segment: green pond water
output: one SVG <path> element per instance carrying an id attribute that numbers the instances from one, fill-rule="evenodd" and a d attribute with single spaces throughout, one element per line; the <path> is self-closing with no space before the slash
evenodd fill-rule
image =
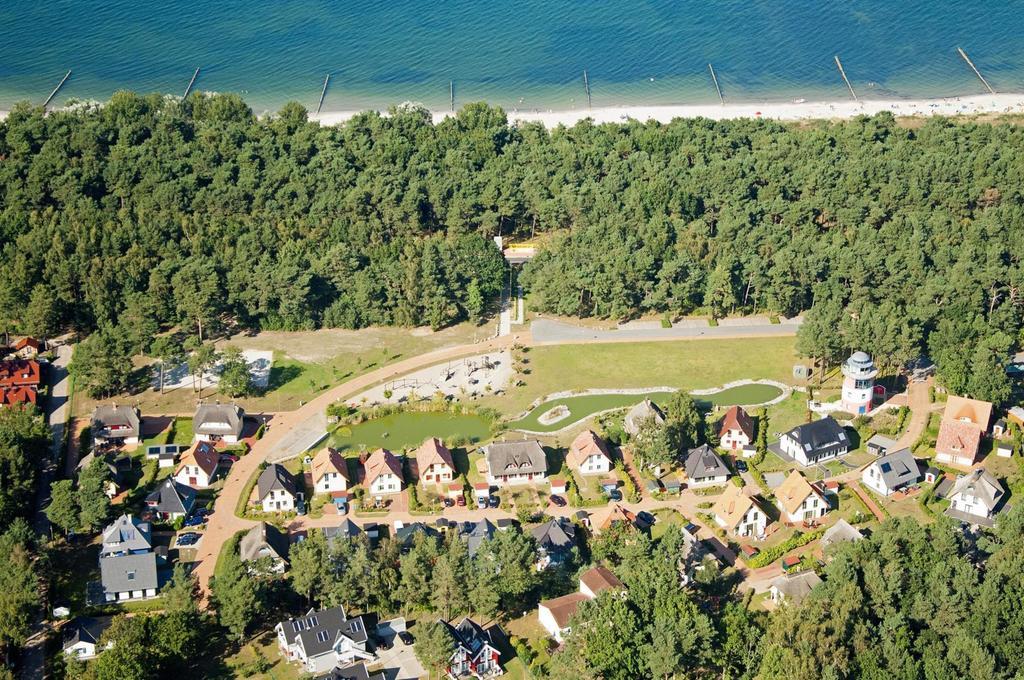
<path id="1" fill-rule="evenodd" d="M 627 408 L 648 398 L 657 403 L 664 403 L 672 394 L 667 392 L 650 392 L 642 394 L 601 394 L 574 396 L 546 401 L 535 408 L 523 419 L 510 423 L 511 429 L 521 429 L 539 432 L 554 432 L 599 412 L 619 408 Z M 724 389 L 712 394 L 694 396 L 699 405 L 706 410 L 714 406 L 748 405 L 764 403 L 776 398 L 782 394 L 782 389 L 771 385 L 751 384 Z M 551 409 L 561 405 L 567 406 L 571 416 L 557 422 L 547 425 L 540 424 L 538 418 Z"/>
<path id="2" fill-rule="evenodd" d="M 332 445 L 341 450 L 352 450 L 384 448 L 395 451 L 418 446 L 428 437 L 437 437 L 444 440 L 460 436 L 477 442 L 490 436 L 489 420 L 476 415 L 455 415 L 440 413 L 405 412 L 370 420 L 355 426 L 338 428 L 331 436 Z"/>

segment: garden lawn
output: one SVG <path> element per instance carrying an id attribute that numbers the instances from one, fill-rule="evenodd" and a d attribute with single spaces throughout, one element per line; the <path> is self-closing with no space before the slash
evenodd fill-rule
<path id="1" fill-rule="evenodd" d="M 430 437 L 437 437 L 446 441 L 459 440 L 477 442 L 490 438 L 490 421 L 478 415 L 458 415 L 428 412 L 402 412 L 378 418 L 372 419 L 356 425 L 339 427 L 331 435 L 332 444 L 341 451 L 371 450 L 382 447 L 396 452 L 417 447 Z"/>
<path id="2" fill-rule="evenodd" d="M 793 337 L 777 338 L 713 339 L 669 342 L 611 343 L 548 346 L 531 348 L 525 355 L 530 374 L 521 376 L 526 386 L 511 389 L 501 397 L 487 397 L 483 401 L 510 415 L 521 413 L 536 399 L 555 392 L 593 388 L 637 388 L 666 386 L 689 390 L 713 388 L 735 380 L 767 378 L 782 381 L 791 379 L 792 367 L 796 360 Z"/>

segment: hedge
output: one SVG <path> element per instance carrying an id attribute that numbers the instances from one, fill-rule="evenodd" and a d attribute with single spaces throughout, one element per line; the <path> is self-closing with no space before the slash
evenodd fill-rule
<path id="1" fill-rule="evenodd" d="M 758 568 L 766 566 L 772 563 L 794 549 L 801 547 L 821 537 L 826 530 L 823 529 L 813 531 L 804 533 L 797 533 L 785 541 L 775 546 L 765 549 L 746 561 L 749 568 Z"/>

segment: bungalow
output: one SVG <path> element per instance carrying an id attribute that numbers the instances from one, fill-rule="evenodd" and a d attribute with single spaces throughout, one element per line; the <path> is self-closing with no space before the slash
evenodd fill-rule
<path id="1" fill-rule="evenodd" d="M 864 537 L 862 533 L 851 525 L 844 519 L 839 519 L 836 523 L 825 531 L 820 540 L 820 546 L 823 549 L 846 542 L 854 542 L 862 540 Z"/>
<path id="2" fill-rule="evenodd" d="M 152 492 L 145 498 L 145 504 L 148 510 L 157 518 L 161 520 L 170 521 L 187 517 L 194 505 L 196 493 L 194 489 L 177 482 L 173 479 L 167 478 Z"/>
<path id="3" fill-rule="evenodd" d="M 93 618 L 89 617 L 78 617 L 62 628 L 63 638 L 63 654 L 82 660 L 93 659 L 99 652 L 112 648 L 112 643 L 101 644 L 100 641 L 105 630 L 110 627 L 113 617 L 107 616 Z"/>
<path id="4" fill-rule="evenodd" d="M 571 444 L 566 458 L 566 462 L 570 468 L 574 468 L 582 475 L 605 474 L 609 472 L 612 466 L 612 458 L 606 443 L 591 430 L 587 430 L 580 433 Z"/>
<path id="5" fill-rule="evenodd" d="M 799 573 L 783 574 L 772 581 L 769 589 L 771 600 L 777 604 L 788 602 L 799 605 L 815 587 L 822 582 L 814 571 L 804 571 Z"/>
<path id="6" fill-rule="evenodd" d="M 239 545 L 239 554 L 242 562 L 255 562 L 262 559 L 268 566 L 268 571 L 275 573 L 283 573 L 288 565 L 289 542 L 288 537 L 275 527 L 265 522 L 261 522 L 242 535 Z"/>
<path id="7" fill-rule="evenodd" d="M 950 502 L 946 514 L 965 523 L 973 525 L 994 526 L 994 518 L 1004 500 L 1006 495 L 1000 482 L 985 470 L 978 469 L 958 478 L 947 496 Z"/>
<path id="8" fill-rule="evenodd" d="M 100 558 L 101 582 L 104 602 L 119 602 L 152 598 L 157 596 L 159 587 L 157 571 L 157 555 L 152 552 L 133 554 L 111 555 Z"/>
<path id="9" fill-rule="evenodd" d="M 336 450 L 326 446 L 314 456 L 311 466 L 311 474 L 315 494 L 330 494 L 337 491 L 346 491 L 350 482 L 347 460 Z"/>
<path id="10" fill-rule="evenodd" d="M 753 442 L 755 437 L 755 430 L 753 420 L 747 412 L 740 406 L 731 406 L 720 421 L 718 427 L 720 446 L 733 451 L 742 450 Z"/>
<path id="11" fill-rule="evenodd" d="M 700 488 L 723 485 L 727 482 L 731 473 L 720 456 L 709 446 L 705 444 L 697 448 L 689 450 L 684 465 L 688 483 L 691 488 Z"/>
<path id="12" fill-rule="evenodd" d="M 537 556 L 536 569 L 543 570 L 550 566 L 562 564 L 568 557 L 576 543 L 576 526 L 566 518 L 556 518 L 534 527 L 531 532 L 537 546 Z"/>
<path id="13" fill-rule="evenodd" d="M 502 631 L 495 625 L 486 630 L 467 616 L 456 627 L 443 620 L 438 620 L 448 634 L 452 647 L 452 652 L 447 665 L 447 673 L 450 678 L 472 677 L 477 678 L 484 678 L 497 676 L 503 673 L 500 663 L 500 653 L 497 646 Z"/>
<path id="14" fill-rule="evenodd" d="M 747 494 L 739 487 L 732 485 L 727 485 L 725 491 L 714 504 L 712 510 L 716 523 L 728 532 L 739 537 L 764 538 L 768 517 L 755 499 Z"/>
<path id="15" fill-rule="evenodd" d="M 903 448 L 878 458 L 864 469 L 861 476 L 861 481 L 873 491 L 883 496 L 888 496 L 911 485 L 918 483 L 921 479 L 921 474 L 918 463 L 909 449 Z"/>
<path id="16" fill-rule="evenodd" d="M 15 360 L 0 361 L 0 404 L 7 405 L 24 404 L 29 403 L 34 405 L 37 401 L 38 388 L 41 383 L 41 373 L 40 364 L 34 360 L 15 359 Z"/>
<path id="17" fill-rule="evenodd" d="M 812 521 L 825 515 L 829 508 L 827 501 L 803 476 L 799 471 L 794 470 L 775 491 L 776 503 L 779 508 L 784 519 L 791 523 Z"/>
<path id="18" fill-rule="evenodd" d="M 991 415 L 992 403 L 950 395 L 945 407 L 935 448 L 936 453 L 935 458 L 936 462 L 964 468 L 971 467 L 977 460 L 982 435 L 987 432 Z"/>
<path id="19" fill-rule="evenodd" d="M 451 452 L 437 437 L 426 439 L 415 453 L 419 480 L 422 485 L 446 483 L 452 482 L 455 474 L 455 467 Z"/>
<path id="20" fill-rule="evenodd" d="M 236 443 L 240 440 L 244 424 L 244 410 L 236 404 L 222 404 L 218 403 L 211 404 L 199 403 L 193 418 L 193 425 L 194 441 L 203 441 Z"/>
<path id="21" fill-rule="evenodd" d="M 779 444 L 783 453 L 789 455 L 801 465 L 807 466 L 833 459 L 846 454 L 849 450 L 850 442 L 843 428 L 830 415 L 819 420 L 797 426 L 781 436 Z"/>
<path id="22" fill-rule="evenodd" d="M 98 406 L 94 409 L 91 419 L 91 431 L 94 448 L 106 444 L 118 444 L 133 445 L 138 443 L 141 430 L 141 417 L 138 409 L 130 406 L 113 404 Z"/>
<path id="23" fill-rule="evenodd" d="M 624 429 L 631 436 L 635 437 L 646 423 L 650 422 L 657 427 L 662 427 L 665 423 L 665 418 L 664 414 L 658 406 L 649 399 L 645 399 L 629 410 L 624 420 Z"/>
<path id="24" fill-rule="evenodd" d="M 538 620 L 553 639 L 560 643 L 564 642 L 564 637 L 572 631 L 569 624 L 572 617 L 576 612 L 581 602 L 594 599 L 600 593 L 607 590 L 621 591 L 625 589 L 621 581 L 605 567 L 598 566 L 584 572 L 580 577 L 578 591 L 564 596 L 540 602 L 538 609 Z"/>
<path id="25" fill-rule="evenodd" d="M 499 487 L 542 481 L 546 478 L 547 465 L 544 450 L 536 439 L 511 442 L 496 442 L 484 447 L 487 470 L 487 480 L 490 485 Z"/>
<path id="26" fill-rule="evenodd" d="M 146 553 L 152 551 L 151 524 L 142 521 L 130 514 L 122 514 L 119 518 L 105 528 L 102 535 L 101 559 L 107 556 Z"/>
<path id="27" fill-rule="evenodd" d="M 870 453 L 877 456 L 883 456 L 895 449 L 897 441 L 881 434 L 875 434 L 866 441 L 866 450 Z"/>
<path id="28" fill-rule="evenodd" d="M 399 493 L 404 488 L 402 465 L 396 456 L 389 450 L 381 448 L 373 452 L 365 463 L 365 484 L 371 495 L 378 496 Z"/>
<path id="29" fill-rule="evenodd" d="M 219 467 L 220 455 L 211 443 L 201 441 L 194 444 L 182 457 L 173 475 L 174 479 L 179 483 L 196 489 L 209 487 L 215 478 Z"/>
<path id="30" fill-rule="evenodd" d="M 298 497 L 294 477 L 284 466 L 277 464 L 269 464 L 261 473 L 257 481 L 257 497 L 263 508 L 263 512 L 287 512 L 296 510 Z"/>
<path id="31" fill-rule="evenodd" d="M 376 628 L 376 617 L 367 615 L 348 618 L 342 606 L 317 611 L 311 608 L 304 616 L 280 622 L 274 627 L 281 652 L 290 660 L 299 661 L 307 673 L 325 673 L 337 666 L 350 664 L 357 661 L 373 661 L 376 657 L 370 635 L 370 625 Z"/>

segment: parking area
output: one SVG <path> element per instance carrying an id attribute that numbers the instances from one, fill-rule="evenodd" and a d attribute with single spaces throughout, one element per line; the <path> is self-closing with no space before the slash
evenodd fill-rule
<path id="1" fill-rule="evenodd" d="M 378 649 L 378 660 L 370 669 L 384 670 L 387 680 L 414 680 L 424 676 L 426 672 L 415 656 L 413 646 L 404 644 L 396 635 L 393 639 L 393 645 L 389 650 Z"/>

